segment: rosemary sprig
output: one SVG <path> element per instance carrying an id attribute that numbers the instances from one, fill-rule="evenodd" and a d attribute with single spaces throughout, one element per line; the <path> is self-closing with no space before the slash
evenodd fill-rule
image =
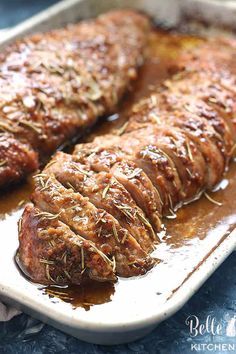
<path id="1" fill-rule="evenodd" d="M 160 125 L 161 123 L 160 117 L 159 117 L 153 112 L 152 111 L 149 115 L 149 117 L 153 120 L 158 124 Z"/>
<path id="2" fill-rule="evenodd" d="M 45 264 L 45 271 L 47 279 L 55 283 L 55 280 L 51 277 L 50 272 L 50 265 L 49 264 Z"/>
<path id="3" fill-rule="evenodd" d="M 72 206 L 66 208 L 66 210 L 71 210 L 76 209 L 74 210 L 81 211 L 82 210 L 81 205 L 82 204 L 76 204 Z"/>
<path id="4" fill-rule="evenodd" d="M 72 164 L 72 165 L 76 170 L 82 174 L 87 175 L 85 176 L 90 176 L 90 173 L 87 171 L 80 168 L 77 164 L 73 163 Z"/>
<path id="5" fill-rule="evenodd" d="M 101 251 L 96 247 L 94 243 L 90 242 L 90 246 L 98 253 L 105 262 L 112 265 L 113 262 Z"/>
<path id="6" fill-rule="evenodd" d="M 0 160 L 0 167 L 2 167 L 6 165 L 7 163 L 7 161 L 6 160 L 2 160 L 1 162 Z"/>
<path id="7" fill-rule="evenodd" d="M 81 247 L 81 269 L 83 270 L 85 267 L 85 260 L 84 253 L 84 249 L 85 248 Z"/>
<path id="8" fill-rule="evenodd" d="M 151 232 L 152 238 L 155 239 L 157 238 L 157 236 L 152 227 L 150 223 L 145 217 L 144 215 L 139 212 L 137 212 L 137 214 L 139 218 L 146 226 Z"/>
<path id="9" fill-rule="evenodd" d="M 164 204 L 163 200 L 162 199 L 161 195 L 158 189 L 158 188 L 155 187 L 155 191 L 156 191 L 160 201 L 161 206 L 165 205 Z"/>
<path id="10" fill-rule="evenodd" d="M 163 150 L 159 148 L 158 150 L 166 157 L 167 161 L 169 161 L 169 162 L 173 169 L 174 168 L 176 171 L 176 167 L 175 169 L 174 164 L 172 160 L 167 153 L 166 154 L 164 150 L 163 152 Z"/>
<path id="11" fill-rule="evenodd" d="M 51 161 L 47 164 L 45 168 L 49 168 L 50 167 L 58 161 L 55 160 L 53 160 Z"/>
<path id="12" fill-rule="evenodd" d="M 48 64 L 42 61 L 41 64 L 43 67 L 51 73 L 60 75 L 61 77 L 65 72 L 64 68 L 63 68 L 58 65 L 56 65 Z"/>
<path id="13" fill-rule="evenodd" d="M 45 187 L 45 183 L 42 177 L 38 177 L 37 183 L 38 182 L 40 184 L 41 188 L 41 190 Z"/>
<path id="14" fill-rule="evenodd" d="M 63 270 L 63 271 L 66 276 L 70 281 L 71 279 L 71 277 L 69 273 L 64 269 Z"/>
<path id="15" fill-rule="evenodd" d="M 188 169 L 190 168 L 186 168 L 186 170 L 190 177 L 193 178 L 194 177 L 190 170 Z"/>
<path id="16" fill-rule="evenodd" d="M 45 187 L 45 183 L 44 178 L 47 178 L 48 176 L 49 175 L 42 173 L 40 173 L 35 175 L 34 174 L 33 179 L 36 179 L 37 181 L 37 183 L 39 183 L 42 189 L 43 188 Z"/>
<path id="17" fill-rule="evenodd" d="M 189 157 L 192 162 L 193 162 L 193 157 L 190 145 L 188 141 L 186 141 L 186 146 L 188 154 Z"/>
<path id="18" fill-rule="evenodd" d="M 167 215 L 166 218 L 169 219 L 175 219 L 177 216 L 172 209 L 169 208 L 170 214 L 171 215 Z"/>
<path id="19" fill-rule="evenodd" d="M 50 179 L 50 177 L 49 177 L 46 182 L 45 184 L 43 180 L 41 180 L 41 186 L 42 184 L 45 185 L 41 188 L 41 192 L 45 190 L 49 187 Z"/>
<path id="20" fill-rule="evenodd" d="M 85 267 L 80 273 L 82 276 L 83 274 L 86 270 L 87 268 Z"/>
<path id="21" fill-rule="evenodd" d="M 61 257 L 61 259 L 66 266 L 67 263 L 67 250 L 65 250 Z"/>
<path id="22" fill-rule="evenodd" d="M 27 202 L 25 200 L 21 200 L 18 204 L 18 208 L 19 208 L 25 204 Z"/>
<path id="23" fill-rule="evenodd" d="M 104 189 L 102 193 L 102 199 L 105 199 L 108 192 L 110 188 L 110 187 L 109 183 Z"/>
<path id="24" fill-rule="evenodd" d="M 76 190 L 74 186 L 69 182 L 66 183 L 69 188 L 71 188 L 75 193 Z"/>
<path id="25" fill-rule="evenodd" d="M 116 269 L 116 260 L 114 254 L 112 258 L 113 262 L 113 269 L 112 267 L 114 273 Z"/>
<path id="26" fill-rule="evenodd" d="M 88 242 L 90 246 L 106 263 L 111 264 L 112 264 L 112 262 L 102 251 L 98 249 L 94 243 L 92 241 L 86 240 L 87 244 Z M 75 243 L 81 248 L 84 241 L 84 238 L 78 234 L 76 232 L 76 236 L 81 242 L 81 243 L 79 246 L 77 242 Z"/>
<path id="27" fill-rule="evenodd" d="M 95 222 L 96 225 L 100 223 L 100 222 L 105 223 L 106 223 L 106 219 L 105 221 L 104 216 L 106 216 L 106 211 L 105 210 L 101 213 L 100 213 L 98 218 L 97 219 L 96 224 Z"/>
<path id="28" fill-rule="evenodd" d="M 31 129 L 32 130 L 38 134 L 41 134 L 42 133 L 42 129 L 40 128 L 38 124 L 26 121 L 27 120 L 20 120 L 19 124 Z"/>
<path id="29" fill-rule="evenodd" d="M 48 212 L 40 212 L 35 214 L 36 217 L 40 217 L 42 219 L 54 220 L 54 219 L 58 218 L 61 213 L 60 211 L 58 214 L 52 214 Z"/>
<path id="30" fill-rule="evenodd" d="M 218 206 L 222 206 L 223 204 L 222 203 L 217 201 L 211 197 L 205 192 L 204 193 L 205 197 L 212 203 Z"/>
<path id="31" fill-rule="evenodd" d="M 194 113 L 195 113 L 193 109 L 192 110 L 189 104 L 184 104 L 184 107 L 187 112 L 188 110 L 188 112 L 193 114 Z"/>
<path id="32" fill-rule="evenodd" d="M 97 234 L 98 238 L 100 238 L 102 232 L 103 226 L 99 226 L 101 227 L 99 228 Z M 96 224 L 97 224 L 97 223 L 96 222 Z"/>
<path id="33" fill-rule="evenodd" d="M 142 169 L 140 168 L 136 168 L 132 173 L 127 176 L 128 179 L 130 179 L 134 178 L 139 175 L 142 171 Z"/>
<path id="34" fill-rule="evenodd" d="M 4 122 L 0 122 L 0 129 L 1 131 L 5 131 L 13 133 L 17 133 L 18 131 L 18 130 L 12 127 L 8 124 Z"/>
<path id="35" fill-rule="evenodd" d="M 168 198 L 171 210 L 172 209 L 173 210 L 174 209 L 173 204 L 172 198 L 170 194 L 168 194 Z"/>
<path id="36" fill-rule="evenodd" d="M 55 264 L 55 262 L 47 259 L 42 258 L 38 260 L 40 261 L 39 262 L 44 264 L 53 265 Z"/>
<path id="37" fill-rule="evenodd" d="M 121 136 L 121 134 L 122 136 L 125 131 L 129 123 L 129 121 L 127 121 L 127 122 L 123 124 L 121 128 L 117 130 L 117 135 Z"/>
<path id="38" fill-rule="evenodd" d="M 117 208 L 127 217 L 131 219 L 135 218 L 134 217 L 131 213 L 130 211 L 132 211 L 132 208 L 128 206 L 115 204 L 116 208 Z"/>
<path id="39" fill-rule="evenodd" d="M 120 242 L 118 235 L 117 228 L 116 230 L 116 226 L 113 222 L 112 227 L 113 234 L 114 236 L 118 243 L 119 242 Z"/>
<path id="40" fill-rule="evenodd" d="M 56 244 L 54 240 L 50 240 L 49 243 L 52 248 L 53 248 L 57 245 Z M 41 231 L 41 233 L 42 233 L 42 232 Z M 47 232 L 46 233 L 47 235 Z"/>
<path id="41" fill-rule="evenodd" d="M 40 177 L 47 177 L 48 175 L 44 173 L 40 173 L 33 176 L 34 179 Z"/>
<path id="42" fill-rule="evenodd" d="M 126 229 L 123 237 L 121 241 L 121 244 L 124 244 L 128 236 L 128 232 Z"/>

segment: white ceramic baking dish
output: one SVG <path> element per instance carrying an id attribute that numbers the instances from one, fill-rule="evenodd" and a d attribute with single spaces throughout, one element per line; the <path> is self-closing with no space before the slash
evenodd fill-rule
<path id="1" fill-rule="evenodd" d="M 2 299 L 25 312 L 78 338 L 89 342 L 101 344 L 114 344 L 132 341 L 143 336 L 153 329 L 156 325 L 177 311 L 196 291 L 236 247 L 236 231 L 231 231 L 236 222 L 236 213 L 232 212 L 226 223 L 220 223 L 214 226 L 214 232 L 210 232 L 205 240 L 198 238 L 175 250 L 164 244 L 157 249 L 156 254 L 163 261 L 157 268 L 143 277 L 133 279 L 119 280 L 114 295 L 112 288 L 108 296 L 109 301 L 101 305 L 92 306 L 89 311 L 79 307 L 75 308 L 70 304 L 55 298 L 50 298 L 36 285 L 31 283 L 22 276 L 18 270 L 14 261 L 15 253 L 18 245 L 16 220 L 20 217 L 22 211 L 19 210 L 0 222 L 0 294 Z M 206 20 L 213 26 L 218 18 L 218 23 L 231 27 L 234 26 L 235 3 L 228 6 L 218 5 L 218 1 L 190 1 L 132 0 L 68 0 L 58 4 L 17 26 L 8 32 L 2 42 L 2 46 L 27 33 L 46 30 L 85 18 L 91 17 L 115 7 L 130 7 L 144 10 L 153 16 L 158 23 L 164 23 L 169 26 L 177 26 L 184 18 L 186 23 L 197 14 L 197 18 Z M 179 267 L 173 267 L 171 261 L 175 256 L 179 261 Z M 191 257 L 191 267 L 188 266 Z"/>

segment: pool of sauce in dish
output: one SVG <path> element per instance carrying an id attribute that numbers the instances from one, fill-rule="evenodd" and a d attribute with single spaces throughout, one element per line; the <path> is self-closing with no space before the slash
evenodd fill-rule
<path id="1" fill-rule="evenodd" d="M 165 229 L 160 235 L 162 242 L 158 245 L 154 254 L 160 261 L 156 267 L 143 277 L 128 279 L 121 279 L 115 284 L 94 282 L 90 281 L 80 286 L 73 286 L 65 288 L 52 286 L 40 288 L 43 295 L 50 297 L 52 302 L 62 301 L 71 303 L 75 307 L 82 307 L 86 310 L 91 310 L 98 305 L 107 303 L 111 301 L 117 303 L 126 295 L 135 280 L 138 289 L 139 285 L 148 289 L 150 282 L 157 281 L 156 294 L 161 295 L 167 298 L 180 286 L 209 254 L 213 251 L 236 226 L 236 163 L 232 162 L 229 170 L 215 192 L 209 194 L 212 198 L 223 205 L 220 206 L 203 196 L 200 200 L 194 202 L 178 210 L 176 219 L 172 220 L 163 219 Z M 132 86 L 123 101 L 118 108 L 116 113 L 99 121 L 89 135 L 79 141 L 90 141 L 95 136 L 107 133 L 119 128 L 124 124 L 129 110 L 133 103 L 151 92 L 157 84 L 169 77 L 168 66 L 176 60 L 181 49 L 194 46 L 203 39 L 185 35 L 170 34 L 160 30 L 155 30 L 150 36 L 146 62 L 140 70 L 138 79 Z M 32 177 L 28 181 L 0 196 L 0 237 L 3 236 L 4 222 L 10 217 L 17 223 L 19 216 L 19 211 L 29 199 L 32 189 Z M 17 238 L 17 233 L 7 236 Z"/>

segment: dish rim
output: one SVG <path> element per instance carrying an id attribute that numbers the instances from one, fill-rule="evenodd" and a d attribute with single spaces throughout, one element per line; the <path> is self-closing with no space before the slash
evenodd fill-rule
<path id="1" fill-rule="evenodd" d="M 23 307 L 25 312 L 30 313 L 30 311 L 44 316 L 48 319 L 57 322 L 61 322 L 68 327 L 94 332 L 122 332 L 144 328 L 155 325 L 167 318 L 180 309 L 190 298 L 229 255 L 233 252 L 236 247 L 236 229 L 234 229 L 219 245 L 204 261 L 178 289 L 168 301 L 163 305 L 159 311 L 154 311 L 155 315 L 140 319 L 135 319 L 128 321 L 108 323 L 86 321 L 75 316 L 72 317 L 57 310 L 56 305 L 49 313 L 50 303 L 44 303 L 39 309 L 39 303 L 36 298 L 31 299 L 26 297 L 21 298 L 20 290 L 18 294 L 18 289 L 13 289 L 11 284 L 3 283 L 0 282 L 0 293 L 7 302 L 13 303 L 19 307 Z M 2 49 L 6 44 L 27 33 L 33 31 L 44 24 L 47 29 L 47 22 L 54 17 L 55 18 L 67 10 L 79 5 L 80 4 L 85 4 L 88 0 L 67 0 L 55 5 L 46 10 L 41 13 L 30 18 L 9 31 L 0 45 Z M 13 291 L 14 295 L 11 294 Z"/>

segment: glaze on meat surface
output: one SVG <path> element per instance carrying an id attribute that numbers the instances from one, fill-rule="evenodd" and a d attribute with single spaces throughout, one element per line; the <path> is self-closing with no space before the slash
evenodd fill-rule
<path id="1" fill-rule="evenodd" d="M 35 177 L 35 191 L 32 197 L 32 204 L 28 205 L 19 224 L 20 228 L 19 233 L 20 240 L 19 257 L 23 267 L 34 281 L 47 284 L 63 284 L 78 283 L 86 276 L 100 280 L 114 279 L 118 275 L 126 277 L 144 273 L 155 264 L 150 255 L 152 250 L 158 242 L 157 232 L 161 230 L 162 217 L 174 218 L 176 209 L 183 204 L 198 198 L 204 191 L 212 189 L 221 179 L 235 150 L 236 134 L 236 106 L 235 41 L 209 40 L 198 46 L 192 53 L 186 49 L 179 58 L 179 63 L 170 68 L 174 73 L 171 79 L 166 81 L 146 98 L 141 100 L 133 107 L 128 120 L 123 129 L 108 135 L 97 137 L 90 143 L 77 145 L 72 155 L 58 152 L 42 172 Z M 57 244 L 49 245 L 52 238 L 56 242 L 56 237 L 45 230 L 52 222 L 52 229 L 59 223 L 76 235 L 96 245 L 102 259 L 98 258 L 98 265 L 90 260 L 94 256 L 91 248 L 87 255 L 87 266 L 80 268 L 82 276 L 74 280 L 74 268 L 71 275 L 63 275 L 64 266 L 54 254 L 57 250 Z M 42 229 L 48 242 L 46 248 L 42 247 L 40 235 Z M 66 245 L 70 240 L 66 231 Z M 80 256 L 81 244 L 78 248 L 78 260 Z M 110 222 L 116 227 L 111 231 Z M 68 246 L 69 255 L 74 258 Z"/>
<path id="2" fill-rule="evenodd" d="M 17 182 L 37 169 L 39 165 L 46 161 L 54 151 L 70 139 L 81 133 L 87 128 L 94 124 L 98 117 L 113 111 L 117 103 L 128 87 L 130 81 L 136 77 L 137 68 L 142 62 L 146 36 L 150 26 L 148 19 L 143 15 L 130 11 L 114 11 L 99 17 L 95 20 L 83 22 L 44 34 L 37 34 L 18 41 L 5 49 L 0 55 L 0 163 L 0 189 L 11 183 Z"/>

